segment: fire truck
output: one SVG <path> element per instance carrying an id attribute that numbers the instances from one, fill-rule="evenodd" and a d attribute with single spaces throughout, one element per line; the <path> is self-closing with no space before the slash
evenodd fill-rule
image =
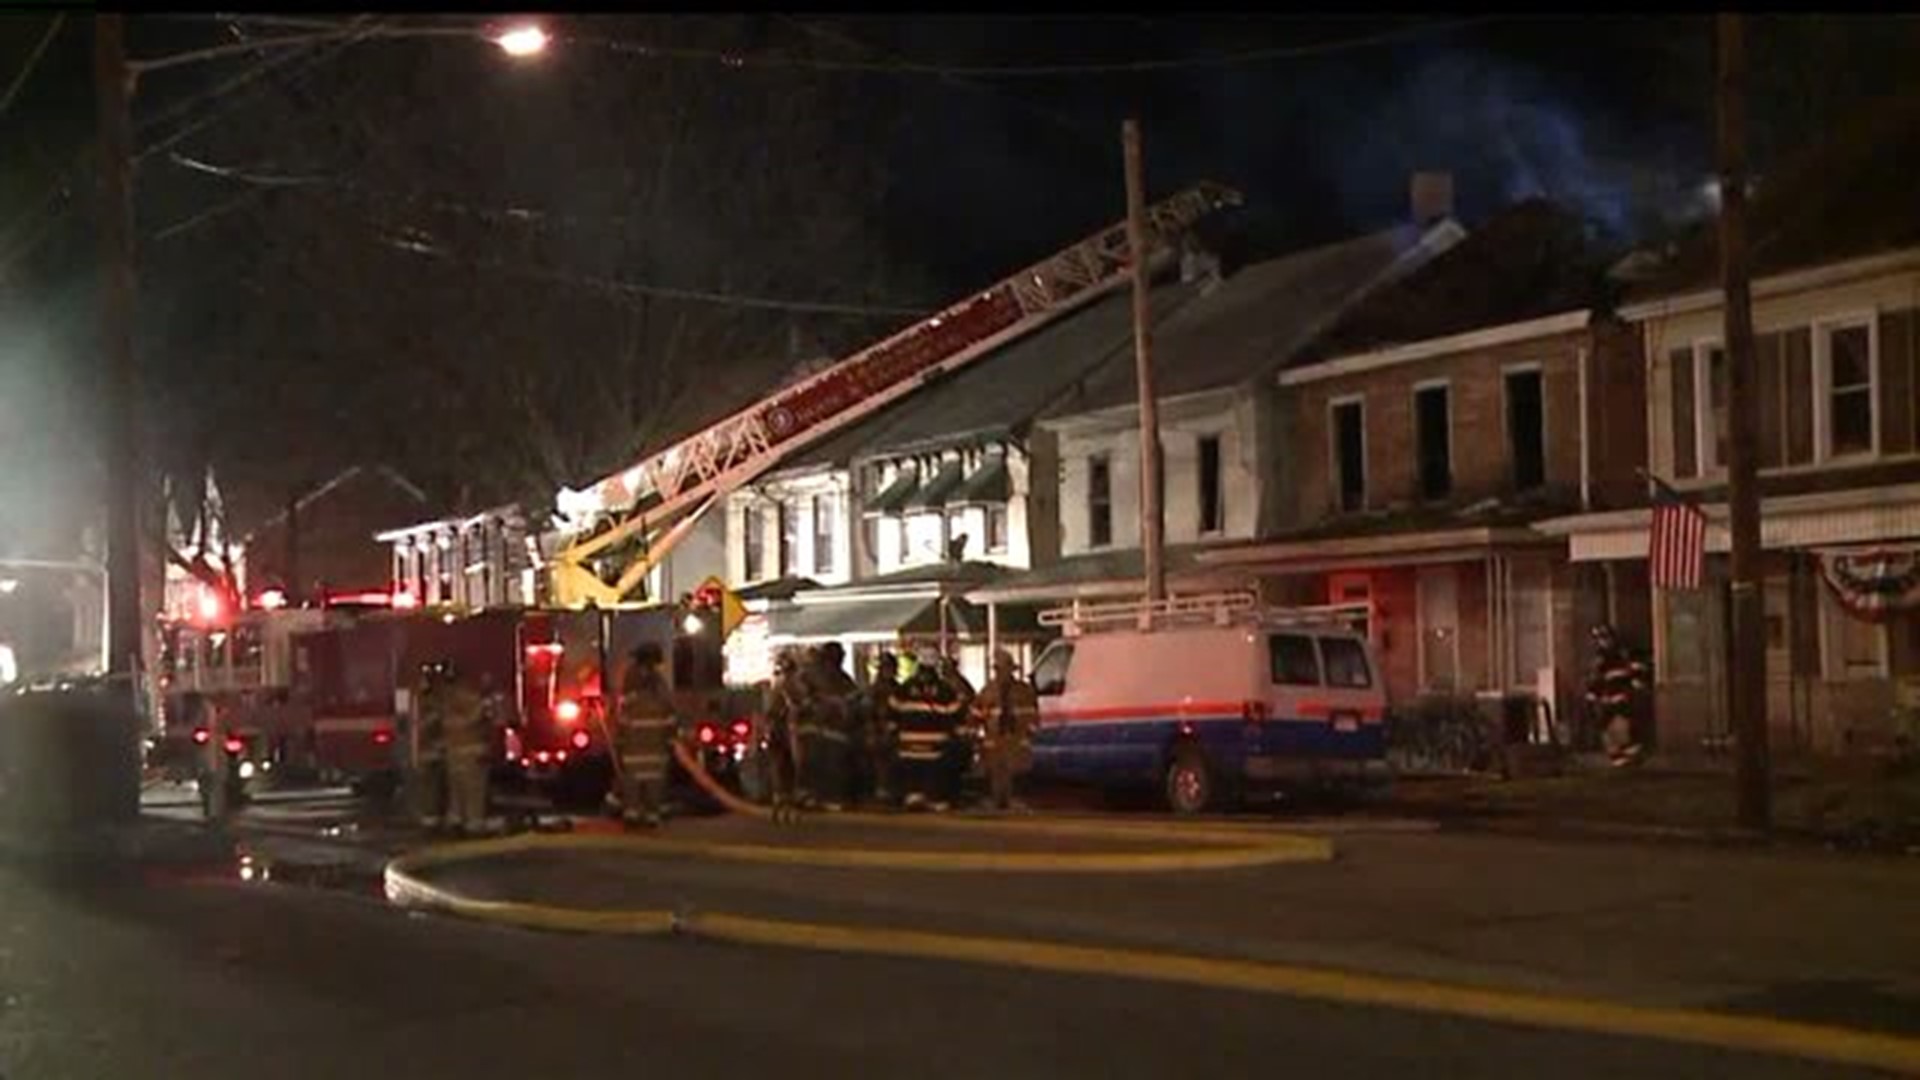
<path id="1" fill-rule="evenodd" d="M 314 753 L 322 775 L 374 795 L 392 792 L 411 753 L 412 717 L 417 713 L 420 673 L 429 663 L 448 662 L 492 704 L 494 790 L 568 805 L 596 803 L 613 782 L 618 682 L 634 649 L 644 641 L 660 646 L 678 715 L 716 778 L 733 782 L 753 733 L 750 704 L 725 688 L 717 616 L 695 599 L 606 611 L 505 607 L 470 612 L 424 609 L 372 616 L 298 636 L 296 692 L 311 703 Z"/>
<path id="2" fill-rule="evenodd" d="M 172 779 L 184 779 L 198 774 L 205 746 L 213 737 L 213 713 L 218 712 L 224 751 L 239 781 L 254 782 L 275 771 L 298 776 L 314 766 L 308 703 L 295 692 L 295 641 L 300 635 L 319 630 L 341 616 L 326 609 L 285 607 L 276 593 L 267 593 L 249 609 L 234 611 L 232 602 L 209 590 L 189 615 L 161 620 L 158 677 L 160 727 L 149 745 L 148 765 Z"/>

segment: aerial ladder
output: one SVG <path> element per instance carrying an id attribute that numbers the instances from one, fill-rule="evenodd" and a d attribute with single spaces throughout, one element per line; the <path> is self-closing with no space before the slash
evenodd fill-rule
<path id="1" fill-rule="evenodd" d="M 567 607 L 620 605 L 712 506 L 801 450 L 880 411 L 918 389 L 1106 295 L 1130 280 L 1131 262 L 1124 221 L 1075 244 L 697 432 L 580 491 L 560 492 L 558 510 L 574 523 L 574 538 L 547 563 L 554 602 Z M 1173 255 L 1178 238 L 1204 216 L 1222 207 L 1240 205 L 1240 193 L 1220 185 L 1204 182 L 1149 207 L 1145 213 L 1149 265 L 1159 265 Z M 610 548 L 636 542 L 637 551 L 610 582 L 595 565 Z"/>

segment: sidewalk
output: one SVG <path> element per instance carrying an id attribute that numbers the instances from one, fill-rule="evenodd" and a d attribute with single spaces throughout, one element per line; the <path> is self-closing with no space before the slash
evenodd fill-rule
<path id="1" fill-rule="evenodd" d="M 1492 836 L 1355 835 L 1340 839 L 1334 863 L 1176 874 L 1001 875 L 774 867 L 607 852 L 536 853 L 437 868 L 422 876 L 474 898 L 596 909 L 696 910 L 767 918 L 1154 950 L 1311 966 L 1488 988 L 1599 998 L 1641 1005 L 1756 1011 L 1780 1017 L 1920 1032 L 1920 925 L 1910 914 L 1920 890 L 1920 863 L 1624 845 L 1561 845 Z M 674 837 L 782 843 L 780 829 L 737 821 L 676 823 Z M 806 842 L 831 832 L 855 844 L 861 831 L 811 825 Z"/>
<path id="2" fill-rule="evenodd" d="M 1774 830 L 1764 838 L 1736 828 L 1734 779 L 1726 773 L 1645 768 L 1526 779 L 1459 778 L 1406 780 L 1395 787 L 1386 806 L 1397 812 L 1438 819 L 1451 826 L 1548 836 L 1586 835 L 1644 839 L 1677 839 L 1712 843 L 1792 845 L 1887 854 L 1920 854 L 1920 775 L 1865 777 L 1802 774 L 1777 778 L 1773 786 Z"/>

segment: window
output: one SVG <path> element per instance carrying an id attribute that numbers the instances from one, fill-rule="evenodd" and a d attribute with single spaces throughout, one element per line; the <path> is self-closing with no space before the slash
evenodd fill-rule
<path id="1" fill-rule="evenodd" d="M 1824 593 L 1821 601 L 1826 615 L 1827 661 L 1826 674 L 1830 681 L 1845 681 L 1882 678 L 1887 674 L 1887 652 L 1883 626 L 1852 615 L 1829 593 Z"/>
<path id="2" fill-rule="evenodd" d="M 1327 686 L 1354 689 L 1366 689 L 1371 687 L 1372 679 L 1364 648 L 1358 641 L 1346 638 L 1322 637 L 1319 641 L 1324 662 Z"/>
<path id="3" fill-rule="evenodd" d="M 833 493 L 823 493 L 812 497 L 813 560 L 814 571 L 819 574 L 832 574 L 837 567 L 835 544 L 837 532 L 835 526 L 838 504 L 837 496 Z"/>
<path id="4" fill-rule="evenodd" d="M 1347 512 L 1357 511 L 1364 508 L 1366 499 L 1366 471 L 1363 402 L 1357 399 L 1334 402 L 1331 408 L 1336 509 Z"/>
<path id="5" fill-rule="evenodd" d="M 865 560 L 877 564 L 879 560 L 879 552 L 882 518 L 878 516 L 865 516 L 862 520 L 861 540 L 863 547 L 863 556 Z"/>
<path id="6" fill-rule="evenodd" d="M 904 563 L 917 564 L 941 562 L 945 556 L 945 515 L 938 512 L 913 514 L 905 519 L 905 534 L 907 545 L 902 557 Z"/>
<path id="7" fill-rule="evenodd" d="M 1815 398 L 1823 403 L 1819 415 L 1824 421 L 1821 456 L 1830 458 L 1874 453 L 1877 446 L 1877 419 L 1874 409 L 1876 372 L 1871 321 L 1861 321 L 1820 327 L 1816 339 L 1818 351 L 1817 370 L 1822 385 Z"/>
<path id="8" fill-rule="evenodd" d="M 1319 658 L 1311 637 L 1294 634 L 1276 634 L 1269 637 L 1271 679 L 1274 684 L 1286 686 L 1321 686 Z"/>
<path id="9" fill-rule="evenodd" d="M 1034 665 L 1032 676 L 1032 682 L 1036 693 L 1041 696 L 1055 696 L 1064 692 L 1068 673 L 1073 656 L 1074 648 L 1071 644 L 1059 643 L 1048 648 Z"/>
<path id="10" fill-rule="evenodd" d="M 1221 440 L 1219 435 L 1207 435 L 1199 438 L 1197 445 L 1199 529 L 1200 534 L 1220 533 L 1224 527 L 1221 457 Z"/>
<path id="11" fill-rule="evenodd" d="M 1414 405 L 1418 462 L 1418 480 L 1421 497 L 1426 500 L 1443 500 L 1451 494 L 1450 402 L 1448 386 L 1444 383 L 1416 388 Z"/>
<path id="12" fill-rule="evenodd" d="M 1103 547 L 1111 545 L 1113 541 L 1112 497 L 1110 459 L 1104 454 L 1090 456 L 1088 460 L 1087 503 L 1089 547 Z"/>
<path id="13" fill-rule="evenodd" d="M 1719 345 L 1704 345 L 1696 353 L 1697 399 L 1705 403 L 1705 408 L 1700 411 L 1702 426 L 1698 436 L 1699 442 L 1698 460 L 1700 474 L 1705 475 L 1725 467 L 1728 459 L 1728 378 L 1725 352 Z"/>
<path id="14" fill-rule="evenodd" d="M 782 501 L 777 504 L 780 524 L 779 576 L 784 578 L 795 574 L 798 569 L 797 557 L 801 526 L 798 502 Z"/>
<path id="15" fill-rule="evenodd" d="M 1453 567 L 1442 566 L 1422 571 L 1417 579 L 1417 606 L 1420 631 L 1419 660 L 1422 687 L 1429 690 L 1452 691 L 1459 688 L 1459 669 L 1457 594 L 1457 577 Z"/>
<path id="16" fill-rule="evenodd" d="M 1695 405 L 1695 367 L 1692 350 L 1688 347 L 1670 350 L 1669 357 L 1673 420 L 1674 475 L 1678 478 L 1691 478 L 1699 475 L 1698 457 L 1697 412 Z"/>
<path id="17" fill-rule="evenodd" d="M 990 504 L 986 507 L 985 516 L 986 546 L 989 553 L 1005 553 L 1008 549 L 1009 510 L 1005 504 Z"/>
<path id="18" fill-rule="evenodd" d="M 1543 383 L 1541 370 L 1536 368 L 1510 371 L 1505 378 L 1507 435 L 1514 490 L 1529 491 L 1543 486 L 1546 480 Z"/>
<path id="19" fill-rule="evenodd" d="M 744 539 L 744 571 L 747 580 L 760 580 L 770 576 L 770 561 L 766 547 L 767 536 L 762 508 L 756 504 L 744 508 L 742 512 L 742 532 Z"/>

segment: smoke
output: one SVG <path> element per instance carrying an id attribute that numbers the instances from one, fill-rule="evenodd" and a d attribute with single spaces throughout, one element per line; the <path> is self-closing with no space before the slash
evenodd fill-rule
<path id="1" fill-rule="evenodd" d="M 1553 84 L 1544 75 L 1484 54 L 1451 50 L 1430 54 L 1398 75 L 1329 105 L 1333 118 L 1322 147 L 1347 214 L 1365 221 L 1404 207 L 1407 176 L 1424 168 L 1454 172 L 1460 213 L 1481 217 L 1515 201 L 1543 197 L 1558 202 L 1616 237 L 1631 238 L 1647 229 L 1677 195 L 1697 193 L 1698 175 L 1679 168 L 1672 132 L 1636 124 Z"/>
<path id="2" fill-rule="evenodd" d="M 99 463 L 81 393 L 97 381 L 87 377 L 85 338 L 70 296 L 62 303 L 33 303 L 25 293 L 18 293 L 0 307 L 0 555 L 65 559 L 77 556 L 81 530 L 94 522 L 100 500 L 89 496 L 96 491 Z"/>

